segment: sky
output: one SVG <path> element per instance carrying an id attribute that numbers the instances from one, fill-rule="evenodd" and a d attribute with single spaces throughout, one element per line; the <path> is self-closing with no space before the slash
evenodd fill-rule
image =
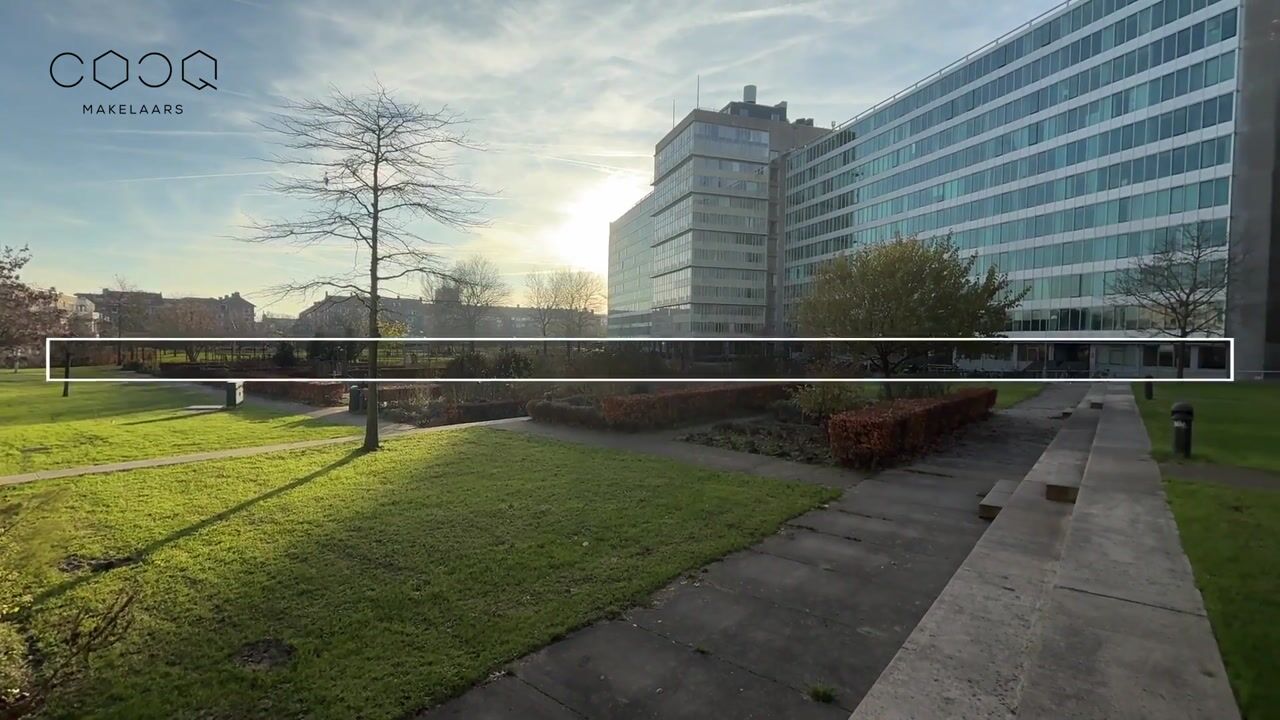
<path id="1" fill-rule="evenodd" d="M 0 245 L 29 246 L 33 256 L 24 279 L 74 294 L 114 286 L 117 277 L 169 297 L 223 295 L 237 290 L 273 315 L 294 315 L 310 301 L 299 297 L 278 299 L 267 290 L 281 283 L 346 272 L 359 261 L 349 244 L 297 247 L 244 243 L 246 222 L 285 217 L 301 209 L 270 192 L 272 137 L 258 125 L 286 100 L 320 96 L 332 88 L 359 93 L 378 81 L 401 98 L 434 110 L 445 105 L 468 118 L 467 137 L 482 149 L 459 154 L 455 173 L 487 193 L 484 227 L 464 232 L 427 224 L 419 228 L 445 262 L 479 253 L 497 262 L 518 303 L 527 275 L 571 266 L 606 273 L 608 225 L 650 189 L 653 147 L 673 123 L 696 105 L 716 110 L 756 83 L 763 104 L 787 100 L 791 117 L 813 117 L 819 127 L 843 122 L 1060 3 L 1054 0 L 840 0 L 810 2 L 529 0 L 381 0 L 377 3 L 147 0 L 0 2 Z M 196 89 L 180 82 L 180 58 L 201 49 L 218 59 L 216 88 Z M 110 91 L 93 83 L 88 65 L 109 49 L 130 59 L 130 81 Z M 83 104 L 183 105 L 182 115 L 83 115 Z M 86 62 L 85 80 L 71 89 L 54 85 L 49 64 L 62 52 L 74 52 Z M 175 66 L 171 81 L 156 89 L 140 84 L 138 60 L 151 52 L 163 53 Z M 64 55 L 55 74 L 68 85 L 81 73 L 74 59 Z M 142 64 L 141 78 L 158 85 L 164 64 L 153 57 Z M 415 295 L 417 287 L 399 286 L 400 294 Z"/>

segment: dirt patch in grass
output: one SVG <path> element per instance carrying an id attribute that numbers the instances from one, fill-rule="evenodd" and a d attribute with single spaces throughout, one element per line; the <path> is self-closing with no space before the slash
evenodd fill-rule
<path id="1" fill-rule="evenodd" d="M 287 666 L 291 661 L 296 651 L 294 646 L 282 640 L 274 638 L 268 638 L 246 643 L 235 656 L 234 662 L 239 666 L 248 670 L 260 672 L 272 671 Z"/>
<path id="2" fill-rule="evenodd" d="M 131 555 L 98 557 L 86 557 L 71 553 L 58 564 L 58 569 L 65 573 L 74 573 L 86 570 L 95 573 L 103 572 L 138 562 L 139 558 Z"/>

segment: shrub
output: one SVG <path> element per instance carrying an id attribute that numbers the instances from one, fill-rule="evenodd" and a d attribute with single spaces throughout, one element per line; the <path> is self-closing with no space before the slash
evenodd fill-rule
<path id="1" fill-rule="evenodd" d="M 511 418 L 525 415 L 525 404 L 518 400 L 497 400 L 462 403 L 457 403 L 449 406 L 446 414 L 447 422 L 451 424 Z"/>
<path id="2" fill-rule="evenodd" d="M 535 421 L 578 426 L 592 428 L 605 428 L 604 418 L 599 409 L 590 404 L 551 400 L 545 400 L 535 399 L 528 402 L 526 409 L 527 414 Z"/>
<path id="3" fill-rule="evenodd" d="M 346 388 L 342 383 L 330 382 L 306 383 L 271 382 L 247 382 L 245 385 L 246 393 L 290 400 L 310 405 L 325 407 L 342 405 Z"/>
<path id="4" fill-rule="evenodd" d="M 494 377 L 492 364 L 487 356 L 481 353 L 473 352 L 465 352 L 450 359 L 446 364 L 440 377 L 456 379 Z"/>
<path id="5" fill-rule="evenodd" d="M 865 386 L 857 384 L 835 383 L 818 383 L 801 387 L 792 393 L 792 398 L 798 405 L 805 416 L 812 420 L 823 421 L 833 415 L 866 406 L 871 403 Z"/>
<path id="6" fill-rule="evenodd" d="M 601 401 L 601 410 L 605 423 L 612 429 L 637 430 L 670 427 L 691 421 L 728 417 L 750 411 L 763 411 L 773 402 L 787 398 L 787 385 L 777 384 L 737 386 L 683 390 L 666 393 L 605 396 Z"/>
<path id="7" fill-rule="evenodd" d="M 859 410 L 841 413 L 831 417 L 828 423 L 828 436 L 833 457 L 841 463 L 862 467 L 874 467 L 906 458 L 925 450 L 937 440 L 965 424 L 984 418 L 995 404 L 996 390 L 988 388 L 964 390 L 944 397 L 900 399 Z"/>
<path id="8" fill-rule="evenodd" d="M 533 360 L 527 355 L 516 351 L 502 350 L 494 361 L 492 369 L 493 377 L 510 378 L 526 378 L 532 375 L 534 364 Z"/>
<path id="9" fill-rule="evenodd" d="M 297 360 L 292 342 L 280 342 L 273 355 L 273 360 L 274 364 L 280 367 L 292 367 L 297 364 Z"/>

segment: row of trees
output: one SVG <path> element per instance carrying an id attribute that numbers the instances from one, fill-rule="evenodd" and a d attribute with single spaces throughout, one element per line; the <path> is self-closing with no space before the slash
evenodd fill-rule
<path id="1" fill-rule="evenodd" d="M 439 327 L 434 330 L 436 335 L 477 336 L 483 334 L 484 322 L 493 316 L 496 308 L 510 305 L 513 290 L 505 280 L 497 265 L 486 257 L 475 255 L 455 262 L 441 275 L 428 276 L 422 280 L 423 298 L 440 308 Z M 572 336 L 593 335 L 590 325 L 597 320 L 595 314 L 603 309 L 606 293 L 604 280 L 597 273 L 572 269 L 560 269 L 550 272 L 529 274 L 526 281 L 524 305 L 534 314 L 540 335 L 544 337 L 555 335 Z"/>

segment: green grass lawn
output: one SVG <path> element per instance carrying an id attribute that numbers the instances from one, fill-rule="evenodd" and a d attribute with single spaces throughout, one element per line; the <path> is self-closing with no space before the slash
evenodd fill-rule
<path id="1" fill-rule="evenodd" d="M 1192 460 L 1280 471 L 1280 429 L 1280 383 L 1238 382 L 1234 383 L 1204 383 L 1156 384 L 1154 400 L 1144 401 L 1142 384 L 1135 384 L 1132 389 L 1151 439 L 1154 458 L 1162 462 L 1175 459 L 1171 451 L 1172 425 L 1169 408 L 1177 401 L 1190 401 L 1194 409 Z"/>
<path id="2" fill-rule="evenodd" d="M 43 381 L 43 369 L 0 373 L 0 475 L 222 449 L 355 434 L 358 429 L 248 406 L 229 412 L 192 415 L 181 408 L 198 404 L 220 404 L 220 399 L 197 390 L 161 384 L 72 383 L 70 397 L 61 397 L 62 384 Z M 104 375 L 103 370 L 75 368 L 72 373 Z"/>
<path id="3" fill-rule="evenodd" d="M 1045 383 L 1025 382 L 1014 382 L 1010 383 L 1000 383 L 994 386 L 997 390 L 997 396 L 996 409 L 1006 408 L 1036 395 L 1045 388 Z"/>
<path id="4" fill-rule="evenodd" d="M 1190 559 L 1239 705 L 1245 720 L 1268 720 L 1280 718 L 1280 570 L 1280 491 L 1235 488 L 1170 479 L 1166 484 L 1169 500 L 1178 523 L 1184 549 Z"/>
<path id="5" fill-rule="evenodd" d="M 553 442 L 508 432 L 473 427 L 390 440 L 378 454 L 356 454 L 351 447 L 333 447 L 43 482 L 0 489 L 0 505 L 34 505 L 25 523 L 41 541 L 22 540 L 33 552 L 10 590 L 36 596 L 35 626 L 45 634 L 53 619 L 82 606 L 99 606 L 123 588 L 136 588 L 135 620 L 124 642 L 96 658 L 81 690 L 56 698 L 50 717 L 163 718 L 311 717 L 316 718 L 399 718 L 459 693 L 497 668 L 581 625 L 634 604 L 678 575 L 773 532 L 781 522 L 839 494 L 827 488 L 707 470 L 651 457 Z M 283 640 L 297 648 L 288 666 L 270 671 L 242 669 L 233 660 L 245 644 L 268 638 Z M 137 555 L 143 561 L 102 573 L 62 573 L 56 563 L 71 553 L 87 557 Z"/>

